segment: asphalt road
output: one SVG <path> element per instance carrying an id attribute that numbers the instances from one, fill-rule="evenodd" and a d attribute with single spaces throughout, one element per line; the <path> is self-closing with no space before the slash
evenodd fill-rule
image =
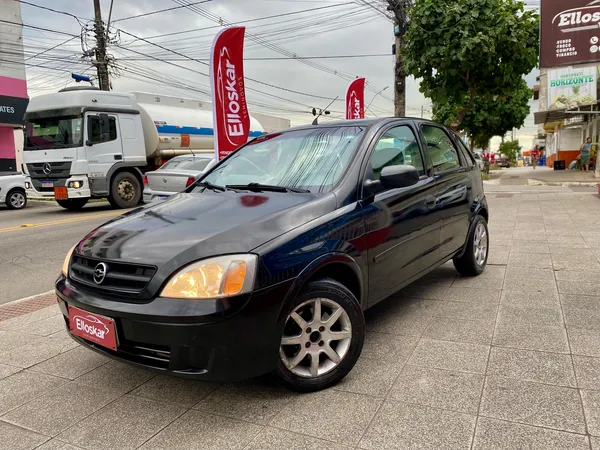
<path id="1" fill-rule="evenodd" d="M 112 210 L 107 203 L 91 203 L 78 212 L 69 212 L 58 206 L 53 202 L 38 202 L 30 201 L 29 205 L 22 211 L 11 211 L 0 205 L 0 304 L 52 290 L 54 282 L 60 272 L 65 255 L 73 245 L 90 231 L 116 215 L 122 214 L 124 210 Z"/>

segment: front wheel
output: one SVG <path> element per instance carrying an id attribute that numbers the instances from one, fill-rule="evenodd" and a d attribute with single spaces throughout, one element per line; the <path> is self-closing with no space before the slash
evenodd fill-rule
<path id="1" fill-rule="evenodd" d="M 66 209 L 70 211 L 78 211 L 82 209 L 87 203 L 89 199 L 85 198 L 75 198 L 77 199 L 60 200 L 56 200 L 59 206 Z"/>
<path id="2" fill-rule="evenodd" d="M 10 192 L 9 193 L 6 198 L 6 204 L 9 209 L 16 210 L 24 209 L 27 204 L 27 197 L 25 192 L 21 190 L 17 189 Z"/>
<path id="3" fill-rule="evenodd" d="M 343 379 L 354 366 L 361 353 L 365 337 L 365 324 L 362 310 L 355 296 L 342 284 L 334 280 L 325 278 L 309 283 L 296 300 L 287 316 L 280 345 L 278 365 L 275 374 L 283 385 L 297 392 L 312 392 L 328 388 Z"/>
<path id="4" fill-rule="evenodd" d="M 113 178 L 109 195 L 109 201 L 112 206 L 125 209 L 126 208 L 132 208 L 138 205 L 142 196 L 142 190 L 140 182 L 134 174 L 130 172 L 120 172 Z"/>
<path id="5" fill-rule="evenodd" d="M 474 219 L 464 253 L 461 257 L 454 257 L 453 262 L 455 267 L 460 274 L 467 276 L 476 276 L 482 273 L 486 266 L 489 252 L 489 236 L 486 219 L 478 214 Z"/>

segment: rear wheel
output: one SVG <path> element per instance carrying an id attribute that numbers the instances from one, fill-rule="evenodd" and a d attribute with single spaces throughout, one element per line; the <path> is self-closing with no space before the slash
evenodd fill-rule
<path id="1" fill-rule="evenodd" d="M 85 198 L 78 198 L 76 199 L 60 200 L 56 200 L 59 206 L 60 206 L 70 211 L 78 211 L 82 209 L 87 203 L 89 199 Z"/>
<path id="2" fill-rule="evenodd" d="M 112 179 L 110 192 L 109 195 L 109 202 L 113 207 L 124 208 L 132 208 L 138 205 L 142 196 L 142 190 L 141 185 L 137 177 L 132 172 L 120 172 Z"/>
<path id="3" fill-rule="evenodd" d="M 298 392 L 312 392 L 327 388 L 337 383 L 347 375 L 354 366 L 361 352 L 365 336 L 365 326 L 363 312 L 356 298 L 346 287 L 334 280 L 325 278 L 310 283 L 296 300 L 287 316 L 281 341 L 276 375 L 283 385 Z"/>
<path id="4" fill-rule="evenodd" d="M 467 276 L 475 276 L 482 273 L 487 263 L 489 244 L 489 237 L 487 223 L 484 217 L 479 215 L 475 217 L 464 253 L 460 258 L 454 257 L 453 262 L 455 267 L 460 274 Z"/>
<path id="5" fill-rule="evenodd" d="M 18 189 L 16 189 L 9 192 L 6 198 L 6 204 L 9 209 L 16 210 L 23 209 L 27 204 L 27 199 L 25 191 Z"/>

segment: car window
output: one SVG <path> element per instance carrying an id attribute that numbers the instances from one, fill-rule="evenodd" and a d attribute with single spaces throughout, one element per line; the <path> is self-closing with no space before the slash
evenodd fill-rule
<path id="1" fill-rule="evenodd" d="M 192 170 L 201 171 L 205 169 L 211 160 L 209 159 L 197 159 L 185 166 L 186 171 L 187 170 Z"/>
<path id="2" fill-rule="evenodd" d="M 374 179 L 379 179 L 383 168 L 395 165 L 411 165 L 417 169 L 420 175 L 425 175 L 423 161 L 415 135 L 409 126 L 399 126 L 386 131 L 377 142 L 374 150 L 371 156 L 370 167 L 368 173 L 368 177 Z"/>
<path id="3" fill-rule="evenodd" d="M 194 162 L 194 159 L 190 158 L 175 158 L 168 161 L 164 164 L 161 166 L 161 170 L 171 170 L 177 168 L 183 168 L 183 166 L 189 165 L 189 164 Z"/>
<path id="4" fill-rule="evenodd" d="M 91 137 L 90 141 L 94 143 L 100 143 L 112 141 L 117 139 L 117 131 L 116 118 L 111 116 L 109 119 L 109 141 L 102 141 L 102 132 L 101 127 L 100 120 L 89 120 L 88 123 L 91 128 Z M 98 116 L 90 116 L 95 118 Z"/>
<path id="5" fill-rule="evenodd" d="M 429 155 L 433 165 L 434 173 L 438 173 L 444 171 L 460 167 L 460 161 L 457 150 L 450 137 L 444 130 L 438 127 L 429 125 L 422 125 L 423 136 L 427 146 L 426 150 Z"/>
<path id="6" fill-rule="evenodd" d="M 464 160 L 467 164 L 467 166 L 473 167 L 476 164 L 475 159 L 472 154 L 467 148 L 465 144 L 462 139 L 460 139 L 457 135 L 456 139 L 459 145 L 459 149 Z"/>

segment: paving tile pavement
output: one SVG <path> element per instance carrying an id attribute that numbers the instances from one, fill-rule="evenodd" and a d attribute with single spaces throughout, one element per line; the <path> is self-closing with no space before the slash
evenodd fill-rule
<path id="1" fill-rule="evenodd" d="M 489 267 L 480 278 L 459 277 L 450 262 L 366 312 L 367 336 L 362 355 L 352 373 L 332 390 L 301 396 L 277 386 L 269 376 L 233 384 L 206 383 L 161 376 L 111 360 L 79 347 L 65 334 L 58 309 L 48 299 L 10 308 L 0 318 L 0 449 L 72 450 L 105 448 L 126 449 L 238 449 L 242 450 L 443 449 L 600 449 L 600 240 L 592 230 L 600 217 L 600 199 L 588 194 L 550 193 L 488 195 L 491 210 Z"/>

